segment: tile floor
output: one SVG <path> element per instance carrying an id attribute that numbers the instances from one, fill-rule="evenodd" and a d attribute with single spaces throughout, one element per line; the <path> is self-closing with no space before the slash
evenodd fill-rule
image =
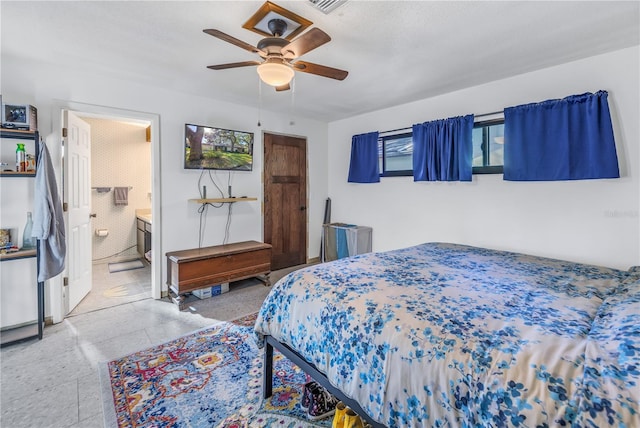
<path id="1" fill-rule="evenodd" d="M 151 269 L 149 264 L 144 261 L 144 268 L 130 270 L 118 272 L 110 273 L 108 261 L 101 263 L 94 263 L 92 266 L 92 275 L 93 279 L 92 290 L 70 314 L 72 316 L 122 304 L 145 299 L 150 298 L 151 286 Z M 131 260 L 131 257 L 123 259 L 124 260 Z"/>
<path id="2" fill-rule="evenodd" d="M 153 300 L 140 291 L 144 276 L 143 269 L 112 274 L 98 266 L 94 271 L 94 287 L 91 297 L 87 297 L 63 322 L 45 327 L 44 338 L 40 341 L 31 341 L 6 347 L 0 351 L 0 426 L 4 428 L 40 427 L 103 427 L 102 405 L 98 372 L 98 364 L 171 339 L 220 321 L 187 311 L 180 312 L 175 305 L 166 300 Z M 100 293 L 112 294 L 116 297 L 98 298 Z"/>

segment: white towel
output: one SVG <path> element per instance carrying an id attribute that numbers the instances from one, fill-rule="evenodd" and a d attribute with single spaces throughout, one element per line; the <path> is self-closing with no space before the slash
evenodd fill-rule
<path id="1" fill-rule="evenodd" d="M 127 187 L 114 187 L 114 204 L 117 205 L 128 205 L 128 194 L 129 188 Z"/>

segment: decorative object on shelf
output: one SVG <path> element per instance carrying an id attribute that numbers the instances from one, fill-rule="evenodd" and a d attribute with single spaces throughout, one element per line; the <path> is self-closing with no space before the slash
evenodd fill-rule
<path id="1" fill-rule="evenodd" d="M 26 170 L 26 154 L 25 147 L 24 143 L 17 143 L 16 152 L 16 172 L 25 172 Z"/>
<path id="2" fill-rule="evenodd" d="M 26 171 L 29 172 L 34 172 L 35 170 L 36 165 L 35 156 L 30 154 L 27 154 L 26 157 Z"/>
<path id="3" fill-rule="evenodd" d="M 7 255 L 19 252 L 20 250 L 17 245 L 18 228 L 4 228 L 0 230 L 0 256 Z"/>
<path id="4" fill-rule="evenodd" d="M 11 247 L 12 242 L 11 241 L 11 230 L 9 229 L 0 229 L 0 248 Z"/>
<path id="5" fill-rule="evenodd" d="M 27 212 L 27 219 L 24 230 L 23 235 L 23 244 L 20 250 L 25 250 L 32 249 L 36 248 L 36 239 L 32 235 L 33 224 L 32 217 L 32 212 Z"/>
<path id="6" fill-rule="evenodd" d="M 31 105 L 19 105 L 2 103 L 2 128 L 20 130 L 37 131 L 37 109 Z"/>

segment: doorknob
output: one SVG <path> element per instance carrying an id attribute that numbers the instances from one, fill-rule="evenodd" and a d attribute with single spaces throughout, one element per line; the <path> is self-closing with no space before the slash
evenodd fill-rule
<path id="1" fill-rule="evenodd" d="M 302 211 L 306 210 L 306 207 L 305 206 L 301 206 L 300 209 L 300 211 Z"/>
<path id="2" fill-rule="evenodd" d="M 95 213 L 90 213 L 89 217 L 92 218 L 96 218 L 97 216 L 97 214 Z"/>

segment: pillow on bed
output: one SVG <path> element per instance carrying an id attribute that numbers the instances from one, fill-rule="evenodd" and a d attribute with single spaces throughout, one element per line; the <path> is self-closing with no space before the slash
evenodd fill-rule
<path id="1" fill-rule="evenodd" d="M 588 426 L 587 421 L 593 421 L 594 426 L 640 426 L 640 415 L 637 410 L 640 399 L 640 276 L 632 275 L 628 280 L 622 283 L 616 293 L 606 298 L 598 311 L 589 334 L 585 352 L 584 373 L 582 384 L 575 402 L 577 409 L 577 420 L 580 426 Z"/>

